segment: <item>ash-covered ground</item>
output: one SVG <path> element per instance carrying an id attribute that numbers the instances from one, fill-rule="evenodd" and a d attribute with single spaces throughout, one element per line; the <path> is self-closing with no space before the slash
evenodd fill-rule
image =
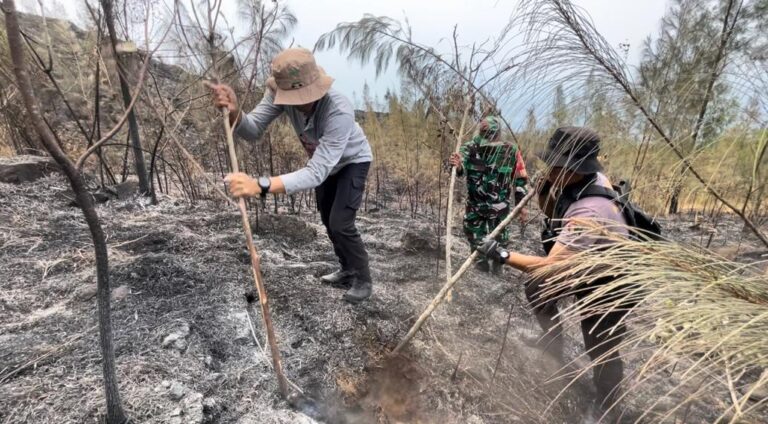
<path id="1" fill-rule="evenodd" d="M 592 391 L 588 374 L 566 389 L 564 381 L 547 382 L 559 366 L 518 339 L 522 334 L 539 334 L 522 295 L 523 276 L 508 268 L 501 278 L 471 270 L 457 286 L 452 302 L 441 305 L 402 356 L 386 357 L 445 281 L 444 266 L 437 244 L 434 217 L 411 218 L 407 213 L 383 209 L 361 213 L 358 224 L 370 253 L 375 289 L 372 299 L 356 307 L 341 301 L 342 290 L 320 285 L 318 276 L 336 269 L 335 259 L 317 214 L 259 214 L 256 238 L 285 370 L 289 378 L 317 403 L 299 412 L 279 398 L 258 309 L 251 309 L 251 320 L 243 293 L 253 285 L 248 256 L 237 211 L 222 203 L 200 202 L 192 206 L 183 200 L 164 197 L 156 207 L 136 199 L 109 202 L 98 207 L 108 239 L 117 371 L 123 402 L 130 417 L 137 423 L 310 423 L 315 421 L 361 423 L 572 423 L 591 422 L 585 408 Z M 72 423 L 99 422 L 104 410 L 97 328 L 93 247 L 80 210 L 70 205 L 66 183 L 57 175 L 30 183 L 0 186 L 0 423 Z M 739 245 L 734 255 L 762 255 L 735 221 L 723 216 L 714 233 L 683 218 L 664 223 L 674 239 L 716 247 Z M 637 416 L 652 406 L 663 413 L 681 401 L 665 394 L 674 384 L 674 376 L 658 376 L 631 393 L 625 403 L 626 417 Z M 683 406 L 666 421 L 708 422 L 716 417 L 717 402 L 701 402 Z M 524 229 L 513 223 L 514 247 L 525 252 L 539 252 L 537 217 Z M 458 227 L 452 261 L 457 269 L 469 251 Z M 570 358 L 576 358 L 583 350 L 578 332 L 572 328 L 567 341 Z"/>

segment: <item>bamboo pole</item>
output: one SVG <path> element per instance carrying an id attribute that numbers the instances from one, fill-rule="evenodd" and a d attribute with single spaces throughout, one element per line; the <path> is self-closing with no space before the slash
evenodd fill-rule
<path id="1" fill-rule="evenodd" d="M 245 233 L 247 247 L 250 255 L 255 286 L 258 292 L 262 315 L 267 335 L 267 340 L 270 348 L 274 370 L 276 375 L 280 392 L 284 399 L 288 399 L 288 382 L 282 367 L 279 350 L 274 330 L 266 292 L 263 281 L 260 268 L 260 257 L 255 248 L 246 206 L 245 199 L 241 197 L 238 200 L 238 206 L 242 220 L 243 229 Z M 229 118 L 229 110 L 226 108 L 222 108 L 222 119 L 223 119 L 232 171 L 239 172 L 239 168 L 234 143 L 232 130 Z"/>
<path id="2" fill-rule="evenodd" d="M 478 251 L 475 251 L 467 258 L 459 269 L 446 283 L 426 308 L 405 336 L 392 352 L 392 354 L 397 354 L 415 335 L 432 313 L 447 296 L 452 288 L 469 268 L 478 255 Z M 487 238 L 494 238 L 521 212 L 531 198 L 536 194 L 536 190 L 530 190 L 528 194 L 519 202 L 511 212 L 491 233 Z"/>

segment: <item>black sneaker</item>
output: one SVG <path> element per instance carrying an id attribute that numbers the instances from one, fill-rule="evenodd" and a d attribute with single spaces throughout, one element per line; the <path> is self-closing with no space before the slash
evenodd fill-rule
<path id="1" fill-rule="evenodd" d="M 370 297 L 372 293 L 372 281 L 363 281 L 353 277 L 352 287 L 343 295 L 343 299 L 349 303 L 356 304 Z"/>
<path id="2" fill-rule="evenodd" d="M 336 288 L 349 289 L 352 285 L 354 278 L 354 272 L 345 270 L 340 270 L 320 277 L 321 283 L 329 285 Z"/>

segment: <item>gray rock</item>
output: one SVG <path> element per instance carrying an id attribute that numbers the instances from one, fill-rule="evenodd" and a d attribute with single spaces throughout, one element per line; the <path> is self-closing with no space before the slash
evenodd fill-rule
<path id="1" fill-rule="evenodd" d="M 188 345 L 187 337 L 190 335 L 191 331 L 189 324 L 183 321 L 176 330 L 166 336 L 163 340 L 161 344 L 161 348 L 172 348 L 179 351 L 185 351 Z"/>
<path id="2" fill-rule="evenodd" d="M 111 300 L 116 302 L 125 299 L 130 293 L 130 288 L 126 285 L 122 285 L 118 287 L 113 289 L 111 293 Z"/>
<path id="3" fill-rule="evenodd" d="M 189 390 L 180 382 L 175 381 L 171 383 L 168 393 L 171 400 L 177 401 L 181 400 Z"/>
<path id="4" fill-rule="evenodd" d="M 239 312 L 231 315 L 233 323 L 236 327 L 236 332 L 234 342 L 241 345 L 247 345 L 253 343 L 253 337 L 251 333 L 248 314 L 245 312 Z"/>
<path id="5" fill-rule="evenodd" d="M 171 384 L 168 380 L 164 380 L 155 388 L 155 392 L 163 392 L 167 391 Z"/>
<path id="6" fill-rule="evenodd" d="M 76 299 L 82 301 L 86 301 L 91 299 L 95 297 L 97 293 L 97 288 L 96 284 L 92 284 L 88 283 L 89 284 L 84 284 L 78 287 L 75 291 L 74 295 Z"/>
<path id="7" fill-rule="evenodd" d="M 17 184 L 34 181 L 55 172 L 60 172 L 60 168 L 52 158 L 39 156 L 20 156 L 14 158 L 0 161 L 0 182 L 6 183 Z"/>
<path id="8" fill-rule="evenodd" d="M 202 394 L 197 392 L 193 392 L 184 397 L 182 404 L 182 408 L 184 412 L 185 420 L 186 424 L 202 424 L 204 420 L 204 408 L 203 401 L 204 399 Z"/>
<path id="9" fill-rule="evenodd" d="M 182 337 L 179 333 L 171 333 L 164 338 L 161 344 L 161 348 L 173 348 L 182 351 L 186 349 L 187 345 L 186 339 Z"/>
<path id="10" fill-rule="evenodd" d="M 179 339 L 174 342 L 173 347 L 176 350 L 182 352 L 186 350 L 188 346 L 188 341 L 185 339 Z"/>

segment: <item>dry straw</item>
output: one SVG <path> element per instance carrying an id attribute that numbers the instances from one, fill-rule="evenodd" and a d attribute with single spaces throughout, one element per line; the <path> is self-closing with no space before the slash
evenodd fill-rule
<path id="1" fill-rule="evenodd" d="M 611 249 L 595 248 L 575 255 L 537 272 L 535 278 L 547 278 L 545 293 L 560 293 L 564 289 L 571 291 L 592 290 L 560 312 L 564 322 L 576 322 L 586 316 L 600 316 L 619 309 L 630 309 L 625 322 L 629 327 L 628 335 L 618 348 L 624 357 L 640 355 L 642 364 L 625 381 L 629 392 L 659 373 L 677 373 L 680 381 L 666 395 L 684 395 L 686 400 L 693 400 L 721 390 L 728 394 L 730 405 L 725 405 L 718 421 L 731 422 L 749 418 L 767 399 L 750 402 L 753 392 L 768 383 L 765 372 L 756 382 L 744 377 L 768 367 L 768 340 L 765 336 L 768 325 L 768 277 L 756 267 L 730 261 L 707 250 L 666 241 L 650 242 L 615 239 Z M 709 382 L 709 390 L 687 393 L 691 386 L 702 379 Z M 676 413 L 687 402 L 683 402 L 655 419 L 664 420 Z M 615 277 L 611 283 L 593 287 L 592 282 L 604 277 Z M 584 235 L 597 230 L 584 225 Z M 648 411 L 659 405 L 660 395 Z"/>

